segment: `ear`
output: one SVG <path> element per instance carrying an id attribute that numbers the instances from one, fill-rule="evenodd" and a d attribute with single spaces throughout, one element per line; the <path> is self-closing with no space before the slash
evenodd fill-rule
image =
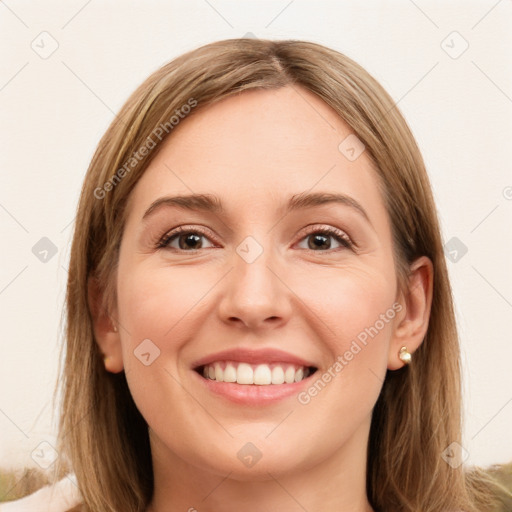
<path id="1" fill-rule="evenodd" d="M 428 328 L 432 301 L 434 272 L 431 260 L 425 256 L 421 256 L 411 265 L 408 284 L 405 296 L 401 292 L 399 302 L 403 308 L 397 316 L 393 337 L 390 344 L 390 351 L 388 357 L 388 369 L 395 370 L 403 367 L 405 363 L 399 359 L 400 348 L 405 346 L 408 352 L 412 355 L 422 343 Z"/>
<path id="2" fill-rule="evenodd" d="M 88 279 L 88 303 L 92 318 L 95 340 L 99 347 L 104 357 L 104 361 L 106 370 L 113 373 L 118 373 L 123 370 L 122 347 L 121 345 L 120 334 L 114 320 L 107 310 L 102 307 L 103 295 L 97 279 L 91 275 Z"/>

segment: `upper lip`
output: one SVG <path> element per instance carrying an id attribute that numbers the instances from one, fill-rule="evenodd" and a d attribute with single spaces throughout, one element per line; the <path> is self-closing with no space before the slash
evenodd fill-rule
<path id="1" fill-rule="evenodd" d="M 214 362 L 227 360 L 231 361 L 244 362 L 252 364 L 279 363 L 280 362 L 292 364 L 299 366 L 310 367 L 315 366 L 313 363 L 302 358 L 278 349 L 269 348 L 259 349 L 233 348 L 210 354 L 198 360 L 193 365 L 194 370 L 200 367 Z"/>

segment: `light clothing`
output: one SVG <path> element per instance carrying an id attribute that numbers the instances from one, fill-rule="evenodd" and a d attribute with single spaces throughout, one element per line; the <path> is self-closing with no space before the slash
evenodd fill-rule
<path id="1" fill-rule="evenodd" d="M 82 502 L 81 496 L 77 486 L 75 475 L 71 474 L 52 485 L 45 486 L 32 494 L 18 500 L 8 502 L 0 503 L 0 512 L 66 512 Z"/>

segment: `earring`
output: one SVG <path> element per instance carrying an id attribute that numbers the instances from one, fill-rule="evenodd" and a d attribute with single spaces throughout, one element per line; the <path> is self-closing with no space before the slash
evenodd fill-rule
<path id="1" fill-rule="evenodd" d="M 403 345 L 400 349 L 399 353 L 399 357 L 401 361 L 403 361 L 406 365 L 410 364 L 412 359 L 412 355 L 408 352 L 406 347 L 404 346 Z"/>
<path id="2" fill-rule="evenodd" d="M 114 332 L 118 332 L 118 329 L 116 325 L 114 325 L 113 328 Z"/>

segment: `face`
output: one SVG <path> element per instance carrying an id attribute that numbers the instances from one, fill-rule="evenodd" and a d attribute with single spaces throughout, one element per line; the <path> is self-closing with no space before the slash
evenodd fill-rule
<path id="1" fill-rule="evenodd" d="M 388 367 L 400 311 L 389 221 L 369 158 L 364 152 L 354 161 L 350 151 L 341 152 L 338 145 L 353 132 L 330 107 L 304 89 L 287 87 L 272 91 L 254 90 L 219 102 L 180 122 L 137 184 L 129 199 L 117 276 L 117 309 L 114 316 L 119 322 L 119 349 L 132 396 L 150 428 L 153 458 L 171 460 L 241 480 L 304 471 L 341 454 L 348 459 L 365 448 L 372 411 Z M 203 194 L 202 201 L 168 198 Z"/>

